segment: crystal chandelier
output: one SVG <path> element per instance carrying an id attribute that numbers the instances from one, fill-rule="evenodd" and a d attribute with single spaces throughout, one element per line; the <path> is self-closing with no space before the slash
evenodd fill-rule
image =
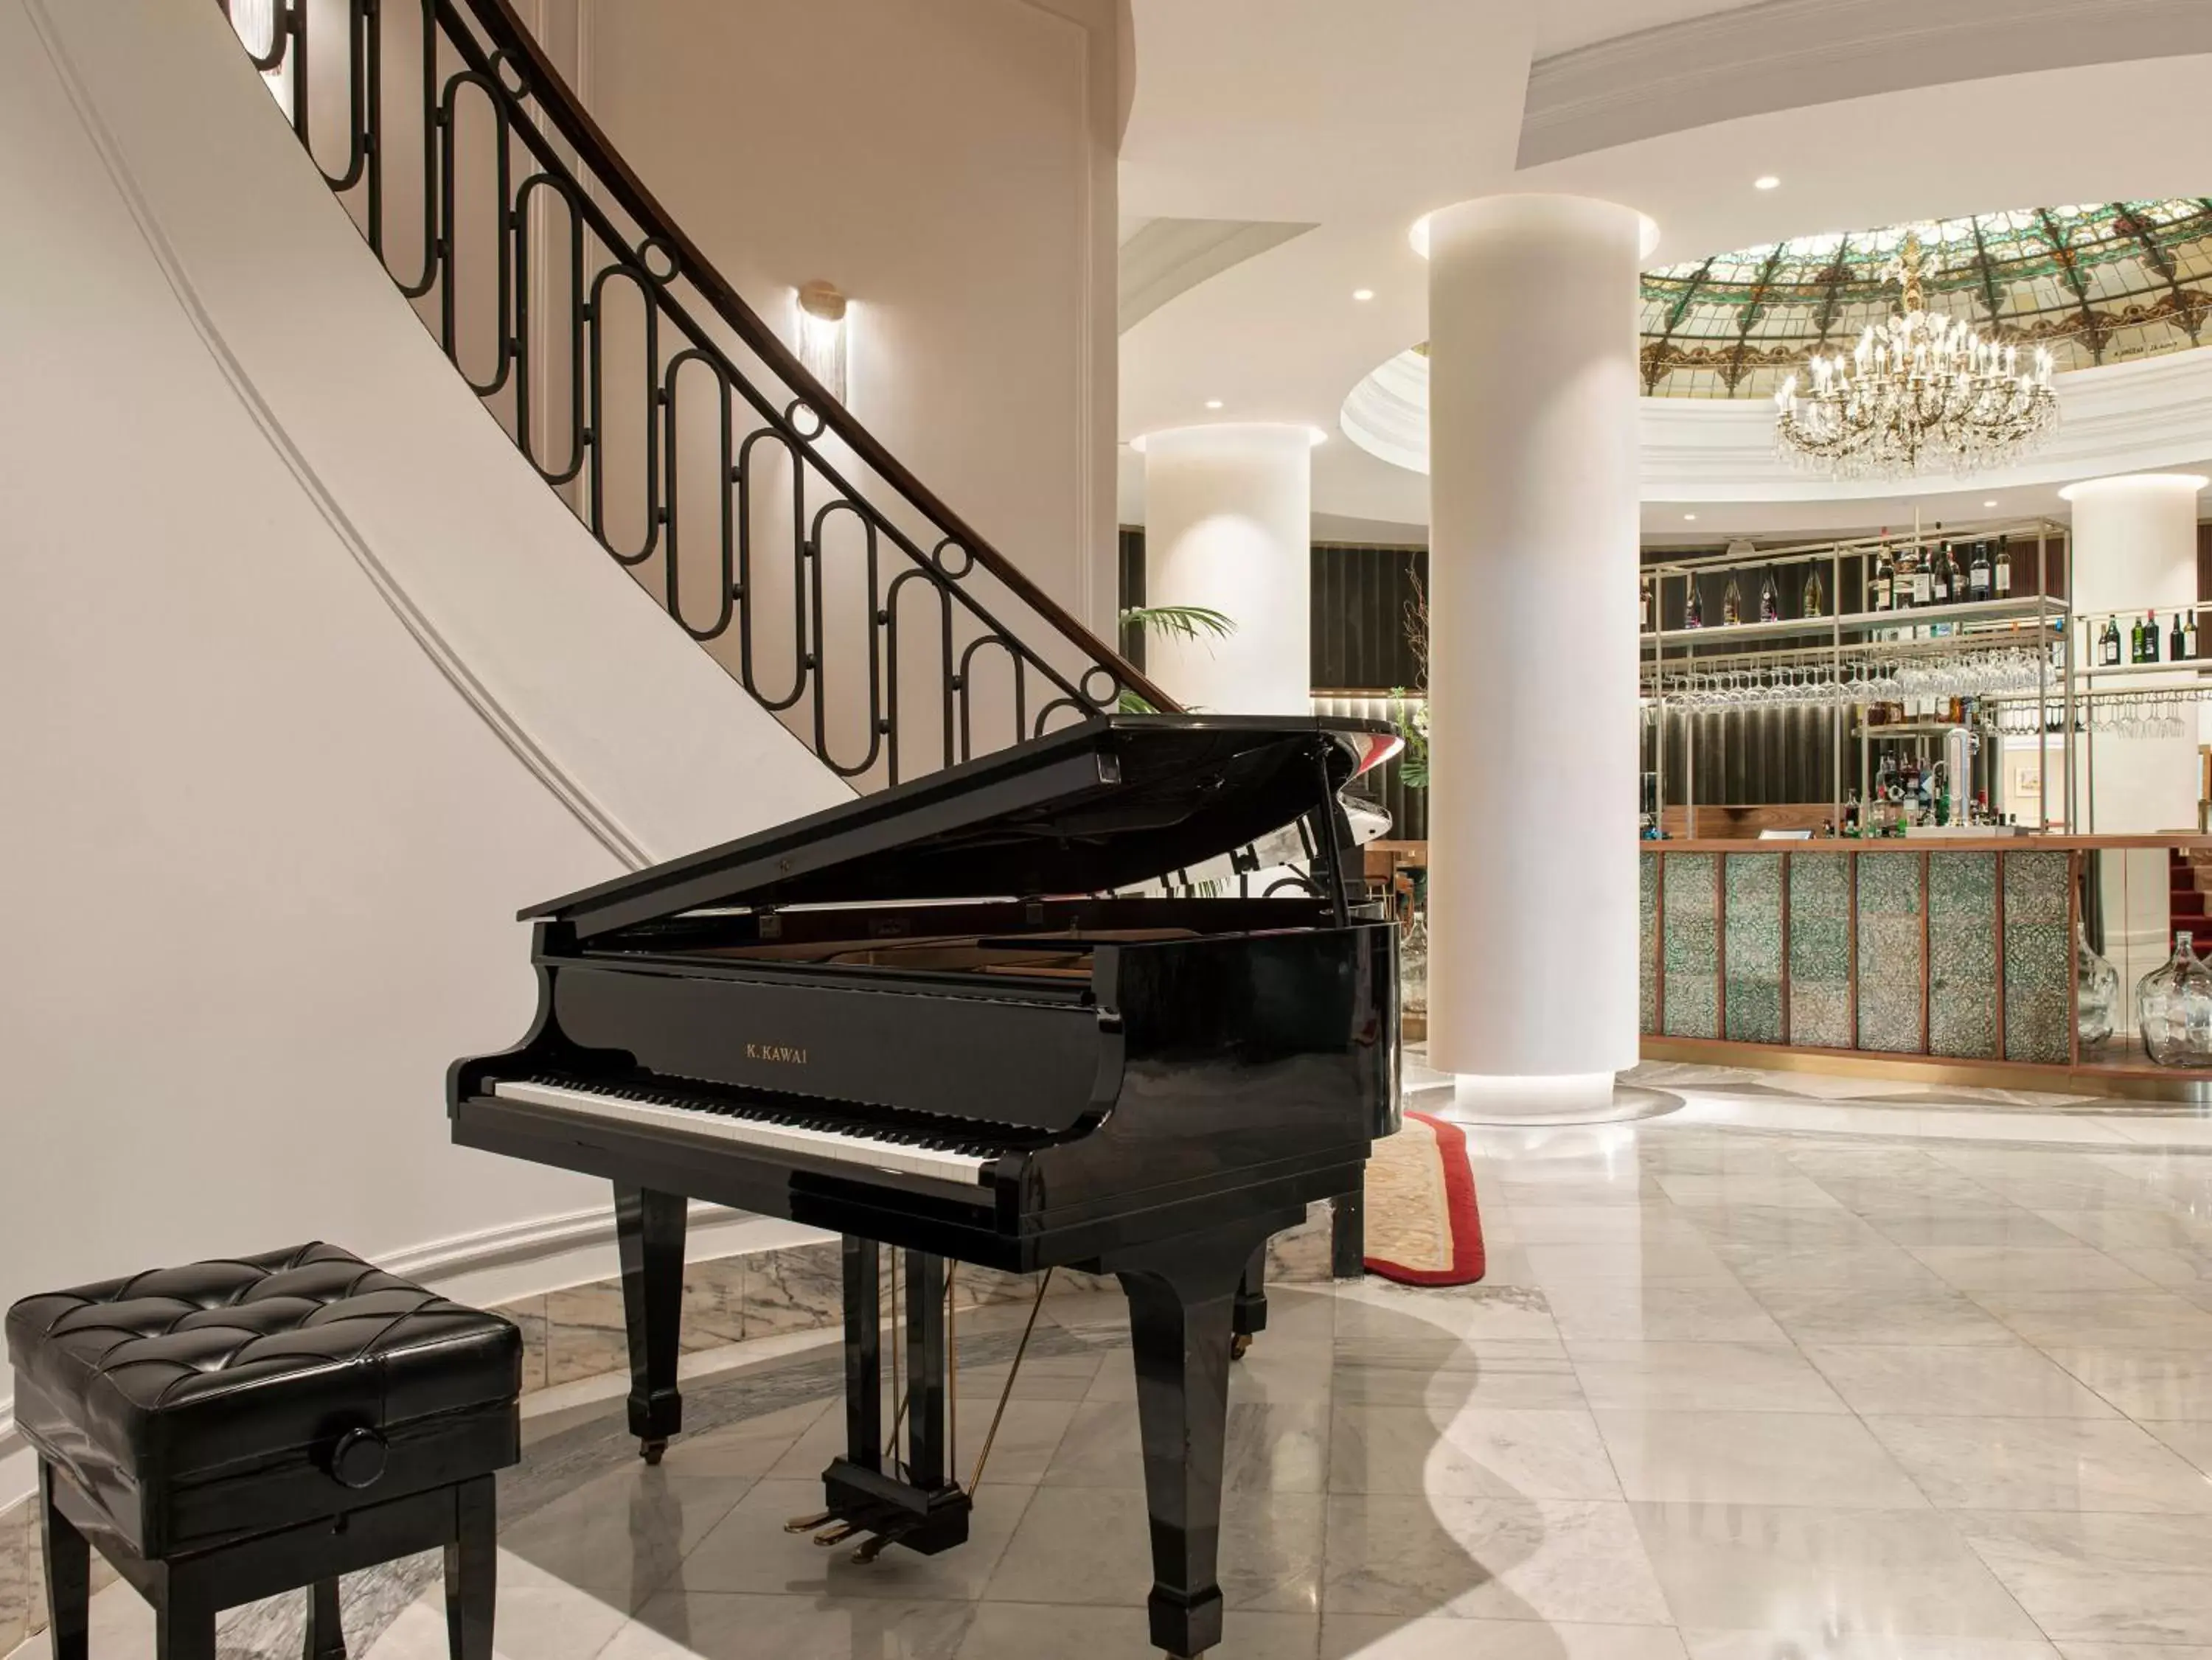
<path id="1" fill-rule="evenodd" d="M 1793 373 L 1778 391 L 1778 439 L 1784 453 L 1799 464 L 1840 478 L 1906 477 L 1943 467 L 1960 475 L 2010 462 L 2048 437 L 2058 422 L 2057 400 L 2051 388 L 2052 355 L 2036 348 L 2031 373 L 2021 372 L 2017 346 L 1983 340 L 1962 322 L 1929 314 L 1923 306 L 1923 245 L 1916 233 L 1906 234 L 1896 265 L 1903 284 L 1902 310 L 1880 327 L 1869 327 L 1850 357 L 1814 355 L 1809 361 L 1810 388 L 1802 391 Z"/>

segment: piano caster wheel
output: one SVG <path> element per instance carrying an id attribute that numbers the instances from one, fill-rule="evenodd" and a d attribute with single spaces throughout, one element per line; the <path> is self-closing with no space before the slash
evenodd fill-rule
<path id="1" fill-rule="evenodd" d="M 653 1439 L 641 1439 L 639 1443 L 640 1455 L 648 1467 L 656 1467 L 660 1464 L 668 1443 L 665 1438 Z"/>
<path id="2" fill-rule="evenodd" d="M 1231 1361 L 1243 1359 L 1253 1343 L 1252 1334 L 1240 1332 L 1232 1337 L 1231 1346 Z"/>

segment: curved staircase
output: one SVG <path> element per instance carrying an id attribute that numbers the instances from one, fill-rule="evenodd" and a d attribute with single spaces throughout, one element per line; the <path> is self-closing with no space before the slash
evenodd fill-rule
<path id="1" fill-rule="evenodd" d="M 680 626 L 836 773 L 863 787 L 896 783 L 1115 708 L 1178 706 L 1079 623 L 914 476 L 840 403 L 715 269 L 615 150 L 507 0 L 217 0 L 332 191 L 458 371 L 550 486 Z"/>

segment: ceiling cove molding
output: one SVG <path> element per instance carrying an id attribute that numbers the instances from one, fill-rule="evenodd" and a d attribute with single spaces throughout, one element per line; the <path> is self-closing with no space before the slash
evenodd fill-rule
<path id="1" fill-rule="evenodd" d="M 1155 217 L 1127 224 L 1119 248 L 1118 328 L 1124 334 L 1170 300 L 1229 269 L 1266 252 L 1316 227 L 1305 222 Z"/>
<path id="2" fill-rule="evenodd" d="M 2078 66 L 2212 52 L 2212 6 L 2204 0 L 1765 0 L 1757 3 L 1632 33 L 1539 61 L 1530 74 L 1517 160 L 1523 169 L 1727 120 L 1917 88 Z"/>
<path id="3" fill-rule="evenodd" d="M 1774 409 L 1771 401 L 1646 397 L 1639 400 L 1640 493 L 1646 502 L 1802 502 L 1883 498 L 1953 491 L 1966 484 L 1991 490 L 2045 485 L 2199 462 L 2212 442 L 2212 349 L 2199 349 L 2059 376 L 2062 426 L 2051 441 L 2019 465 L 1960 480 L 1948 475 L 1929 476 L 1914 492 L 1890 480 L 1835 481 L 1800 470 L 1778 455 L 1774 439 Z M 1344 405 L 1340 423 L 1346 437 L 1370 453 L 1412 471 L 1428 472 L 1427 360 L 1410 351 L 1391 360 L 1357 387 Z"/>

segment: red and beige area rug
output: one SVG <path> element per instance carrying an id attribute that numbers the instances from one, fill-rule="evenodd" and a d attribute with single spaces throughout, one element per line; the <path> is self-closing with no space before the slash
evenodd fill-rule
<path id="1" fill-rule="evenodd" d="M 1458 1126 L 1429 1115 L 1407 1112 L 1401 1132 L 1375 1143 L 1365 1173 L 1366 1270 L 1402 1284 L 1434 1287 L 1465 1285 L 1480 1280 L 1485 1271 L 1485 1255 L 1474 1185 L 1463 1131 Z"/>

